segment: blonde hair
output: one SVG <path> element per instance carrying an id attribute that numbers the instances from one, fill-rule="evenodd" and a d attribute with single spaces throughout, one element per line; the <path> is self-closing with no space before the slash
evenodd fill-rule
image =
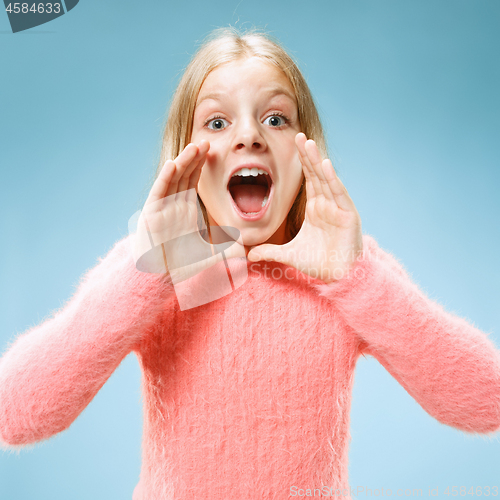
<path id="1" fill-rule="evenodd" d="M 183 74 L 172 99 L 164 132 L 160 157 L 155 179 L 167 160 L 176 158 L 190 141 L 196 102 L 200 89 L 208 74 L 221 64 L 248 57 L 259 57 L 281 69 L 289 80 L 295 92 L 298 109 L 298 116 L 301 129 L 307 138 L 315 141 L 323 158 L 327 157 L 327 147 L 322 125 L 312 96 L 305 79 L 294 61 L 277 41 L 273 40 L 270 35 L 254 29 L 241 33 L 233 27 L 213 30 L 193 57 Z M 292 239 L 297 233 L 303 222 L 305 214 L 306 196 L 304 177 L 301 187 L 287 217 L 287 231 Z M 198 196 L 207 227 L 209 226 L 206 210 L 202 201 Z"/>

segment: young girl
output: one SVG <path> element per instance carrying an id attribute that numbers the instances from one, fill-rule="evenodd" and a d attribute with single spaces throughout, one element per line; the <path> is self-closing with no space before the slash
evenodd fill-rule
<path id="1" fill-rule="evenodd" d="M 67 428 L 85 408 L 127 354 L 134 350 L 143 372 L 144 418 L 143 465 L 133 499 L 280 499 L 295 496 L 340 496 L 349 498 L 348 471 L 349 413 L 355 364 L 360 355 L 374 355 L 430 415 L 444 423 L 468 432 L 491 433 L 500 427 L 500 355 L 485 334 L 428 299 L 409 278 L 404 268 L 371 237 L 361 234 L 360 216 L 327 157 L 321 123 L 303 76 L 283 49 L 263 35 L 217 31 L 192 59 L 176 91 L 165 130 L 161 165 L 137 228 L 148 233 L 154 272 L 140 272 L 134 263 L 148 252 L 140 238 L 124 237 L 83 279 L 72 300 L 49 320 L 20 336 L 0 361 L 0 440 L 13 447 L 43 440 Z M 223 262 L 220 251 L 210 262 L 183 260 L 184 254 L 209 244 L 204 238 L 181 239 L 192 233 L 196 220 L 194 188 L 212 238 L 218 226 L 234 239 Z M 227 265 L 228 276 L 246 276 L 219 298 L 181 310 L 173 284 L 184 283 L 183 295 L 211 294 L 210 269 Z"/>

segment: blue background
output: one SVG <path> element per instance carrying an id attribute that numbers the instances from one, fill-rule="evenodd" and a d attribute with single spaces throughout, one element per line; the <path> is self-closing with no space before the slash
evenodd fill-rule
<path id="1" fill-rule="evenodd" d="M 327 131 L 332 159 L 361 215 L 364 230 L 398 257 L 424 291 L 451 311 L 470 320 L 500 346 L 500 273 L 498 265 L 500 209 L 500 3 L 496 0 L 332 0 L 323 2 L 263 1 L 138 2 L 83 0 L 68 14 L 24 33 L 11 34 L 6 12 L 0 12 L 0 340 L 0 353 L 16 335 L 41 322 L 71 296 L 80 276 L 126 234 L 128 218 L 142 206 L 155 167 L 169 98 L 181 73 L 198 44 L 210 30 L 218 26 L 263 27 L 271 31 L 298 60 L 317 101 Z M 497 438 L 472 437 L 434 421 L 372 357 L 358 363 L 353 401 L 350 456 L 350 482 L 353 487 L 390 490 L 420 488 L 424 497 L 430 488 L 439 488 L 439 498 L 447 486 L 500 486 L 500 444 Z M 135 356 L 128 356 L 70 429 L 18 455 L 0 452 L 0 499 L 129 499 L 139 476 L 141 453 L 140 371 Z"/>

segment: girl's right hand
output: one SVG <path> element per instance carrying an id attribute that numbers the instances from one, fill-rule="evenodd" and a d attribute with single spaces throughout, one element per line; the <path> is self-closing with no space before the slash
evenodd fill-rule
<path id="1" fill-rule="evenodd" d="M 204 139 L 199 145 L 189 143 L 175 160 L 167 160 L 153 185 L 139 218 L 136 233 L 132 243 L 134 255 L 138 269 L 144 272 L 161 273 L 168 273 L 174 284 L 185 280 L 222 260 L 222 249 L 226 258 L 237 257 L 245 257 L 244 247 L 237 241 L 238 237 L 232 230 L 232 238 L 225 237 L 226 242 L 214 247 L 199 234 L 198 220 L 201 216 L 196 189 L 210 144 Z M 217 231 L 219 238 L 222 231 Z"/>

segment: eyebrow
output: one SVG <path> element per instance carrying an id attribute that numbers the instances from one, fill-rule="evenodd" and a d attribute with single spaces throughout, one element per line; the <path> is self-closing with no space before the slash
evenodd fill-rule
<path id="1" fill-rule="evenodd" d="M 279 87 L 271 87 L 265 91 L 269 98 L 272 98 L 278 95 L 284 95 L 291 99 L 291 100 L 295 102 L 295 97 L 288 90 L 283 87 L 277 86 Z M 210 93 L 204 94 L 197 100 L 196 105 L 197 106 L 203 102 L 204 100 L 211 99 L 215 100 L 220 101 L 222 96 L 226 96 L 227 93 L 215 91 Z"/>

